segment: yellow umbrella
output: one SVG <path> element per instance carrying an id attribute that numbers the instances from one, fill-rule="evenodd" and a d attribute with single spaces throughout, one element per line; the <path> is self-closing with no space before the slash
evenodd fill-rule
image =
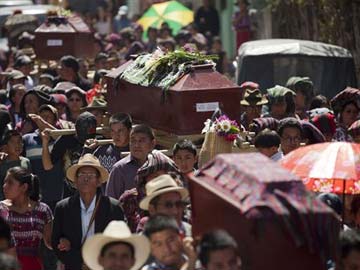
<path id="1" fill-rule="evenodd" d="M 150 7 L 138 21 L 138 22 L 144 29 L 146 33 L 148 27 L 152 26 L 159 29 L 162 23 L 164 22 L 168 23 L 169 27 L 173 30 L 173 34 L 176 34 L 182 27 L 187 25 L 192 22 L 194 16 L 192 11 L 183 5 L 176 1 L 169 1 L 161 3 L 154 4 Z"/>

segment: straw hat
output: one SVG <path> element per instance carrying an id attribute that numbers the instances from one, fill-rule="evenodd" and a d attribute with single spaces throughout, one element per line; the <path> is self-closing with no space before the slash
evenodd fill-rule
<path id="1" fill-rule="evenodd" d="M 81 108 L 81 111 L 87 111 L 96 109 L 106 111 L 107 109 L 107 103 L 105 99 L 97 97 L 94 97 L 90 104 L 89 104 L 85 107 Z"/>
<path id="2" fill-rule="evenodd" d="M 175 181 L 170 175 L 164 174 L 153 179 L 149 182 L 147 183 L 145 187 L 146 191 L 146 197 L 141 201 L 139 205 L 141 209 L 145 210 L 149 210 L 149 205 L 152 199 L 162 194 L 170 192 L 177 192 L 181 195 L 182 199 L 183 199 L 187 198 L 189 194 L 187 189 L 184 188 L 177 185 Z"/>
<path id="3" fill-rule="evenodd" d="M 261 93 L 259 89 L 246 89 L 243 99 L 240 102 L 241 105 L 246 106 L 256 105 L 257 106 L 263 105 L 268 103 L 268 101 Z"/>
<path id="4" fill-rule="evenodd" d="M 102 183 L 106 182 L 108 180 L 109 174 L 107 170 L 100 164 L 100 162 L 94 155 L 90 154 L 86 154 L 80 158 L 78 162 L 78 163 L 73 165 L 67 170 L 66 175 L 67 178 L 72 181 L 75 181 L 76 175 L 77 170 L 83 167 L 87 166 L 92 167 L 98 170 L 100 174 L 100 178 Z"/>
<path id="5" fill-rule="evenodd" d="M 135 265 L 129 270 L 136 270 L 140 268 L 146 261 L 150 253 L 150 245 L 149 241 L 146 236 L 142 235 L 131 234 L 130 230 L 124 221 L 111 221 L 105 229 L 103 233 L 98 233 L 86 240 L 83 246 L 82 250 L 82 254 L 84 261 L 89 268 L 93 270 L 103 270 L 103 267 L 98 263 L 98 259 L 101 251 L 104 246 L 110 243 L 119 241 L 128 243 L 134 247 L 135 255 Z"/>

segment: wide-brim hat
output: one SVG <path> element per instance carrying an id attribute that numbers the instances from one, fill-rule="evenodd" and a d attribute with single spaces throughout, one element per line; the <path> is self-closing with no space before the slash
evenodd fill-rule
<path id="1" fill-rule="evenodd" d="M 257 106 L 264 105 L 268 103 L 268 101 L 265 96 L 262 95 L 259 89 L 253 89 L 255 90 L 250 89 L 246 89 L 243 99 L 240 102 L 241 105 L 246 106 L 256 105 Z"/>
<path id="2" fill-rule="evenodd" d="M 109 174 L 107 170 L 100 164 L 100 162 L 94 155 L 90 154 L 85 154 L 84 156 L 80 157 L 80 158 L 77 164 L 72 165 L 71 167 L 67 169 L 66 176 L 68 179 L 74 182 L 76 177 L 76 171 L 82 167 L 88 166 L 97 169 L 100 174 L 100 178 L 102 183 L 104 183 L 108 180 Z"/>
<path id="3" fill-rule="evenodd" d="M 65 91 L 65 94 L 67 97 L 68 98 L 75 92 L 79 94 L 81 96 L 85 97 L 86 95 L 86 91 L 85 91 L 82 89 L 76 86 L 73 87 Z"/>
<path id="4" fill-rule="evenodd" d="M 12 80 L 22 79 L 24 78 L 25 80 L 26 76 L 20 71 L 15 69 L 11 71 L 9 75 L 9 79 Z"/>
<path id="5" fill-rule="evenodd" d="M 44 104 L 40 106 L 39 109 L 39 113 L 43 111 L 43 110 L 47 110 L 51 112 L 55 118 L 56 120 L 56 122 L 59 118 L 58 114 L 58 110 L 53 106 L 49 104 Z"/>
<path id="6" fill-rule="evenodd" d="M 106 245 L 112 242 L 117 242 L 119 241 L 127 243 L 134 247 L 134 251 L 135 263 L 130 270 L 135 270 L 139 269 L 146 261 L 150 253 L 150 245 L 149 241 L 146 236 L 142 235 L 131 234 L 130 230 L 124 221 L 111 221 L 105 229 L 103 233 L 99 233 L 87 239 L 84 244 L 82 250 L 82 255 L 85 263 L 90 269 L 95 270 L 103 270 L 103 268 L 98 261 L 102 248 Z"/>
<path id="7" fill-rule="evenodd" d="M 94 97 L 90 104 L 88 104 L 88 106 L 81 108 L 81 111 L 88 111 L 96 109 L 106 111 L 107 109 L 107 103 L 105 99 L 101 98 Z"/>
<path id="8" fill-rule="evenodd" d="M 64 94 L 71 89 L 77 86 L 74 83 L 65 81 L 66 82 L 61 82 L 57 83 L 53 90 L 54 93 L 59 93 Z"/>
<path id="9" fill-rule="evenodd" d="M 162 194 L 170 192 L 178 192 L 183 200 L 187 198 L 189 195 L 189 193 L 187 189 L 183 187 L 180 187 L 170 175 L 166 174 L 157 177 L 148 182 L 145 187 L 146 191 L 146 197 L 142 199 L 139 205 L 141 209 L 146 210 L 150 209 L 149 208 L 150 202 L 156 197 Z"/>

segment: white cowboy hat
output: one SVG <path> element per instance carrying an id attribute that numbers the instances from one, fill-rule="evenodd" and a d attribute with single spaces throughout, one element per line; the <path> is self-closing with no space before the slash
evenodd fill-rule
<path id="1" fill-rule="evenodd" d="M 169 175 L 167 174 L 163 174 L 153 179 L 147 183 L 145 187 L 146 191 L 146 197 L 142 200 L 141 201 L 139 205 L 141 209 L 145 210 L 149 210 L 149 205 L 152 199 L 162 194 L 170 192 L 178 192 L 181 196 L 182 200 L 188 197 L 189 193 L 187 189 L 182 187 L 178 186 L 174 179 Z"/>
<path id="2" fill-rule="evenodd" d="M 92 167 L 98 170 L 100 174 L 100 178 L 102 183 L 104 183 L 108 180 L 109 174 L 107 170 L 101 165 L 99 160 L 93 155 L 88 153 L 83 156 L 79 159 L 78 163 L 73 165 L 67 169 L 66 176 L 69 180 L 74 181 L 76 177 L 76 173 L 79 168 L 87 166 Z"/>
<path id="3" fill-rule="evenodd" d="M 128 243 L 134 247 L 135 264 L 133 266 L 130 270 L 136 270 L 140 268 L 146 261 L 150 253 L 150 243 L 146 236 L 142 235 L 132 234 L 129 228 L 124 221 L 111 221 L 105 229 L 103 233 L 99 233 L 94 235 L 86 240 L 83 246 L 82 250 L 82 254 L 84 261 L 89 268 L 93 270 L 103 270 L 103 267 L 99 264 L 98 260 L 102 249 L 108 243 L 120 241 Z"/>

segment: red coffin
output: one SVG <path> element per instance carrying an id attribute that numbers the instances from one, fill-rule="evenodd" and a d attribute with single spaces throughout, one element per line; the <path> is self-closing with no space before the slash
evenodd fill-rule
<path id="1" fill-rule="evenodd" d="M 68 17 L 50 17 L 41 25 L 35 30 L 35 51 L 38 58 L 44 60 L 56 60 L 65 55 L 72 55 L 78 57 L 93 58 L 95 54 L 94 40 L 93 35 L 90 29 L 80 17 L 76 16 L 72 16 Z"/>
<path id="2" fill-rule="evenodd" d="M 249 154 L 227 154 L 219 155 L 196 173 L 190 175 L 190 193 L 192 205 L 192 223 L 193 235 L 197 240 L 206 232 L 216 229 L 225 229 L 235 238 L 239 247 L 239 254 L 242 260 L 242 269 L 249 270 L 269 269 L 280 270 L 326 270 L 325 261 L 322 256 L 329 258 L 335 258 L 337 237 L 339 232 L 340 223 L 330 209 L 307 192 L 301 180 L 292 175 L 274 162 L 258 153 Z M 294 177 L 292 182 L 290 177 Z"/>
<path id="3" fill-rule="evenodd" d="M 112 113 L 121 111 L 129 113 L 135 121 L 145 123 L 156 129 L 179 135 L 185 135 L 200 134 L 206 120 L 211 117 L 216 107 L 220 107 L 230 118 L 238 119 L 240 115 L 240 108 L 241 90 L 237 85 L 219 73 L 213 70 L 212 65 L 201 65 L 193 67 L 193 71 L 185 75 L 174 85 L 167 91 L 165 99 L 164 98 L 162 89 L 154 87 L 145 87 L 138 85 L 132 84 L 124 80 L 117 80 L 117 78 L 130 62 L 127 62 L 114 71 L 110 72 L 107 76 L 109 80 L 107 97 L 109 110 Z"/>

